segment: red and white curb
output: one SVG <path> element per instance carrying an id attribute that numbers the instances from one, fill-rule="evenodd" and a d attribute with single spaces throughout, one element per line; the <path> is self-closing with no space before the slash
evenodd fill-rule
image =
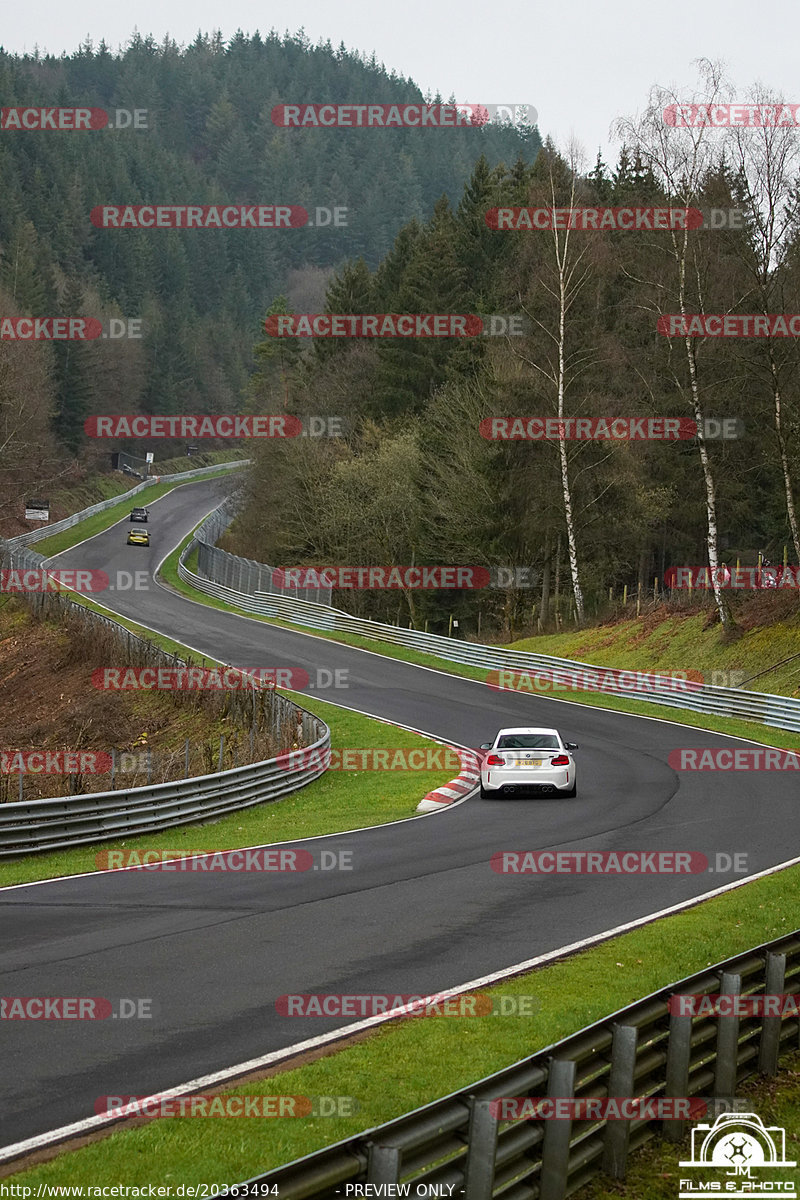
<path id="1" fill-rule="evenodd" d="M 436 811 L 459 800 L 474 789 L 480 778 L 480 757 L 473 752 L 451 747 L 461 760 L 462 768 L 458 776 L 451 780 L 447 784 L 428 793 L 420 802 L 417 807 L 416 812 L 431 812 Z"/>

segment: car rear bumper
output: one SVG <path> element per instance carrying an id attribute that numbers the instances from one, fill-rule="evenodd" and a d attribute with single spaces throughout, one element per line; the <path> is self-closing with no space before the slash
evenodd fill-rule
<path id="1" fill-rule="evenodd" d="M 575 782 L 575 767 L 548 770 L 532 768 L 528 769 L 501 769 L 491 768 L 481 772 L 481 782 L 484 789 L 519 793 L 528 792 L 534 793 L 544 791 L 550 792 L 570 790 Z"/>

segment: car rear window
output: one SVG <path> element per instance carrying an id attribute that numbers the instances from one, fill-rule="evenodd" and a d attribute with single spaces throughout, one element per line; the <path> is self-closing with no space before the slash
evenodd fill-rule
<path id="1" fill-rule="evenodd" d="M 554 735 L 540 734 L 503 735 L 498 741 L 497 748 L 521 748 L 526 749 L 543 748 L 560 748 L 559 739 Z"/>

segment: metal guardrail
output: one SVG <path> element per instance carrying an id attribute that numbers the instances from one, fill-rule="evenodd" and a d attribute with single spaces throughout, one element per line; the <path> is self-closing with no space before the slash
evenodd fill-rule
<path id="1" fill-rule="evenodd" d="M 492 671 L 531 673 L 544 672 L 549 683 L 547 693 L 566 698 L 575 688 L 575 674 L 596 680 L 598 693 L 648 701 L 660 705 L 750 721 L 792 731 L 800 731 L 800 699 L 734 688 L 710 686 L 668 677 L 600 667 L 578 661 L 474 643 L 358 618 L 328 605 L 295 599 L 282 589 L 281 594 L 245 594 L 229 583 L 235 574 L 231 569 L 221 581 L 213 559 L 203 556 L 204 542 L 198 539 L 204 529 L 213 530 L 212 513 L 180 555 L 178 577 L 197 590 L 252 613 L 326 631 L 350 633 L 428 653 L 447 661 Z M 197 574 L 186 567 L 186 560 L 197 544 L 200 548 Z M 227 553 L 215 548 L 222 562 Z M 514 682 L 507 680 L 510 691 Z"/>
<path id="2" fill-rule="evenodd" d="M 90 844 L 122 836 L 130 836 L 162 830 L 197 822 L 283 797 L 318 778 L 327 768 L 319 762 L 322 756 L 309 756 L 313 764 L 289 772 L 279 759 L 272 759 L 214 774 L 146 787 L 0 805 L 0 860 L 16 855 Z M 330 747 L 330 729 L 311 714 L 301 710 L 303 738 L 317 736 L 309 750 L 324 750 Z"/>
<path id="3" fill-rule="evenodd" d="M 100 502 L 52 524 L 28 531 L 4 542 L 8 547 L 18 547 L 33 544 L 75 525 L 86 519 L 133 497 L 145 489 L 160 482 L 177 482 L 200 477 L 219 470 L 236 469 L 247 464 L 251 460 L 238 460 L 230 463 L 223 463 L 179 473 L 147 479 L 129 491 Z"/>
<path id="4" fill-rule="evenodd" d="M 722 1017 L 669 1014 L 669 996 L 686 993 L 727 995 L 787 994 L 800 997 L 800 930 L 796 931 L 672 984 L 513 1065 L 417 1110 L 239 1184 L 268 1184 L 284 1200 L 340 1200 L 347 1184 L 390 1185 L 370 1194 L 403 1195 L 391 1185 L 410 1184 L 408 1195 L 415 1196 L 418 1183 L 438 1195 L 464 1196 L 465 1200 L 563 1200 L 602 1172 L 616 1179 L 624 1178 L 629 1154 L 659 1133 L 668 1141 L 679 1142 L 687 1122 L 679 1120 L 497 1120 L 491 1102 L 506 1097 L 645 1098 L 702 1098 L 720 1111 L 735 1110 L 737 1085 L 757 1072 L 775 1076 L 781 1056 L 797 1049 L 800 1020 L 795 1016 Z M 235 1188 L 221 1196 L 236 1196 Z"/>
<path id="5" fill-rule="evenodd" d="M 204 576 L 217 581 L 223 586 L 230 588 L 235 587 L 238 593 L 251 597 L 258 594 L 277 595 L 307 602 L 330 604 L 332 587 L 303 587 L 287 590 L 273 582 L 274 568 L 233 554 L 216 547 L 215 543 L 235 518 L 236 506 L 233 498 L 228 498 L 204 520 L 195 532 L 195 540 L 198 550 L 198 568 Z"/>

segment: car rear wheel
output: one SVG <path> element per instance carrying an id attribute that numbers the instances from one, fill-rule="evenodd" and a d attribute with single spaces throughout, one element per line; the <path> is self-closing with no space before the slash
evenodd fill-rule
<path id="1" fill-rule="evenodd" d="M 497 794 L 497 789 L 485 789 L 481 783 L 480 790 L 480 795 L 482 799 L 489 799 L 494 798 Z"/>
<path id="2" fill-rule="evenodd" d="M 571 789 L 562 793 L 566 797 L 570 798 L 574 798 L 577 794 L 577 781 L 575 781 Z"/>

